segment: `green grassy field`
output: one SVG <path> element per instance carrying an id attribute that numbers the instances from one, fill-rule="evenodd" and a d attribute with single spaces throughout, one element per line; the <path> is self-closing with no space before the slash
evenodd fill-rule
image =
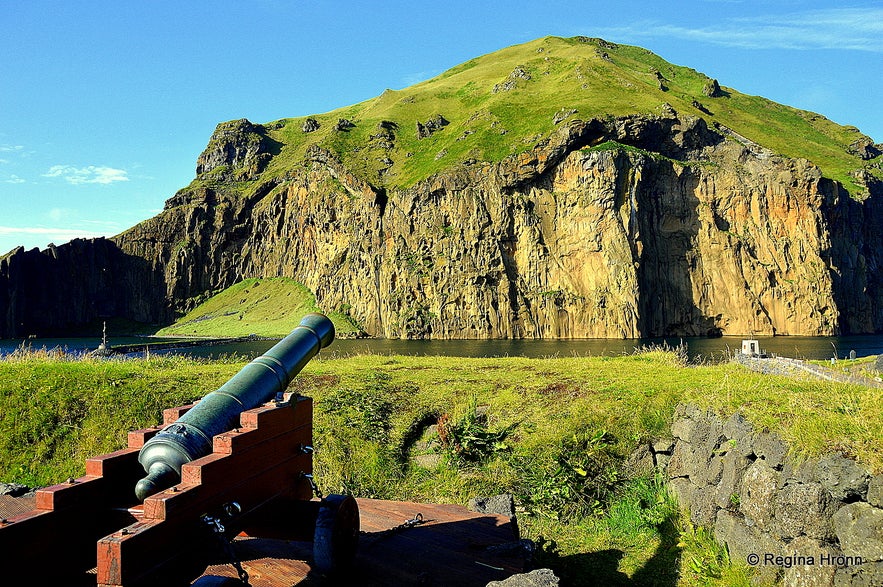
<path id="1" fill-rule="evenodd" d="M 371 355 L 313 360 L 295 381 L 294 389 L 314 398 L 315 473 L 323 492 L 348 492 L 367 497 L 463 504 L 472 496 L 512 492 L 520 506 L 519 525 L 524 535 L 542 545 L 537 562 L 552 566 L 568 584 L 581 584 L 579 577 L 592 577 L 592 584 L 614 584 L 747 585 L 747 570 L 730 564 L 706 532 L 688 525 L 658 479 L 626 479 L 621 463 L 638 442 L 665 434 L 677 403 L 690 402 L 728 414 L 740 409 L 750 420 L 780 433 L 799 455 L 817 455 L 832 449 L 844 450 L 877 472 L 883 469 L 883 407 L 879 390 L 758 375 L 733 364 L 687 366 L 677 354 L 655 351 L 620 357 L 526 359 L 512 358 L 483 359 Z M 126 431 L 159 423 L 161 409 L 192 401 L 213 390 L 242 367 L 241 359 L 211 362 L 168 357 L 134 361 L 63 360 L 38 354 L 11 356 L 0 367 L 0 480 L 42 485 L 81 475 L 85 458 L 123 447 Z"/>
<path id="2" fill-rule="evenodd" d="M 278 277 L 262 279 L 255 278 L 244 280 L 212 296 L 173 324 L 156 332 L 157 336 L 246 336 L 253 334 L 269 337 L 285 337 L 297 326 L 304 315 L 311 312 L 323 312 L 316 304 L 315 297 L 305 286 L 291 279 Z M 334 324 L 338 336 L 346 336 L 358 333 L 361 329 L 349 317 L 338 312 L 324 311 Z"/>

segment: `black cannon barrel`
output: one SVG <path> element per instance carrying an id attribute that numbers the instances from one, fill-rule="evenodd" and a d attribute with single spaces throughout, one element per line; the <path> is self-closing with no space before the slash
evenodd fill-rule
<path id="1" fill-rule="evenodd" d="M 252 361 L 218 389 L 208 394 L 191 409 L 148 441 L 141 449 L 138 460 L 148 474 L 136 484 L 135 492 L 138 499 L 142 501 L 148 496 L 176 484 L 180 479 L 181 465 L 211 453 L 213 436 L 236 427 L 241 413 L 271 400 L 277 393 L 285 390 L 295 375 L 323 348 L 328 346 L 334 339 L 334 326 L 328 318 L 315 312 L 304 317 L 298 327 L 264 354 Z"/>

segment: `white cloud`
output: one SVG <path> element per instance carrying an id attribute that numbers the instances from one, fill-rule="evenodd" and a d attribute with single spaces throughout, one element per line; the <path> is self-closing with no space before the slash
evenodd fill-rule
<path id="1" fill-rule="evenodd" d="M 26 180 L 16 175 L 13 174 L 2 180 L 3 183 L 15 184 L 19 184 L 26 183 Z"/>
<path id="2" fill-rule="evenodd" d="M 20 145 L 16 145 L 0 144 L 0 152 L 19 152 L 24 150 L 24 146 Z"/>
<path id="3" fill-rule="evenodd" d="M 869 7 L 865 8 L 833 8 L 795 13 L 771 14 L 725 20 L 706 27 L 694 28 L 648 21 L 621 28 L 607 29 L 602 33 L 612 38 L 617 36 L 635 38 L 676 37 L 721 45 L 752 49 L 834 49 L 883 52 L 883 45 L 879 41 L 883 34 L 883 8 Z"/>
<path id="4" fill-rule="evenodd" d="M 60 177 L 72 185 L 93 184 L 110 184 L 116 182 L 129 181 L 128 175 L 126 170 L 118 169 L 102 166 L 90 166 L 78 168 L 70 165 L 54 165 L 42 176 L 51 178 Z"/>
<path id="5" fill-rule="evenodd" d="M 85 230 L 65 228 L 41 227 L 18 227 L 0 226 L 0 236 L 39 236 L 56 243 L 62 243 L 77 238 L 96 238 L 102 236 L 110 236 L 109 232 L 101 232 Z"/>
<path id="6" fill-rule="evenodd" d="M 73 211 L 69 209 L 63 208 L 53 208 L 49 210 L 47 216 L 54 222 L 59 222 L 67 219 L 71 216 Z"/>
<path id="7" fill-rule="evenodd" d="M 442 73 L 442 70 L 425 70 L 423 71 L 410 73 L 405 75 L 402 79 L 403 88 L 405 87 L 409 87 L 430 79 Z"/>

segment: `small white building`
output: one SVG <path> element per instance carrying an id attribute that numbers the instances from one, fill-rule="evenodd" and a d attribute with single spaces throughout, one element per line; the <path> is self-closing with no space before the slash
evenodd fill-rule
<path id="1" fill-rule="evenodd" d="M 742 339 L 741 351 L 743 355 L 750 356 L 757 356 L 761 355 L 761 351 L 759 345 L 759 341 L 755 339 Z"/>

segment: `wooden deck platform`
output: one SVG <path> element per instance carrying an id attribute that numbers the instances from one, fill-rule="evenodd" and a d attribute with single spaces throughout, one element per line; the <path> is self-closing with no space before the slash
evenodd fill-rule
<path id="1" fill-rule="evenodd" d="M 508 517 L 474 513 L 460 506 L 359 499 L 361 534 L 356 560 L 349 571 L 334 578 L 334 584 L 370 587 L 390 586 L 446 586 L 483 587 L 490 581 L 503 579 L 524 570 L 523 556 L 497 554 L 491 549 L 517 540 L 517 530 Z M 252 538 L 237 538 L 234 542 L 236 552 L 254 587 L 281 587 L 330 584 L 311 573 L 312 543 L 304 543 Z M 205 574 L 236 577 L 236 572 L 230 564 L 209 566 Z M 415 517 L 420 512 L 426 522 L 418 526 L 393 532 L 387 531 Z"/>
<path id="2" fill-rule="evenodd" d="M 487 548 L 510 544 L 518 538 L 515 524 L 506 516 L 478 514 L 460 506 L 359 499 L 361 533 L 357 557 L 351 569 L 329 582 L 311 572 L 312 543 L 244 537 L 238 537 L 234 542 L 235 551 L 250 578 L 252 587 L 284 587 L 339 584 L 369 587 L 390 586 L 446 586 L 483 587 L 490 581 L 499 580 L 524 571 L 525 561 L 520 554 L 499 554 Z M 34 507 L 34 498 L 0 496 L 0 518 L 10 518 Z M 231 564 L 217 564 L 207 568 L 205 574 L 236 577 L 236 571 Z M 396 532 L 388 531 L 415 517 L 420 512 L 426 523 Z"/>

